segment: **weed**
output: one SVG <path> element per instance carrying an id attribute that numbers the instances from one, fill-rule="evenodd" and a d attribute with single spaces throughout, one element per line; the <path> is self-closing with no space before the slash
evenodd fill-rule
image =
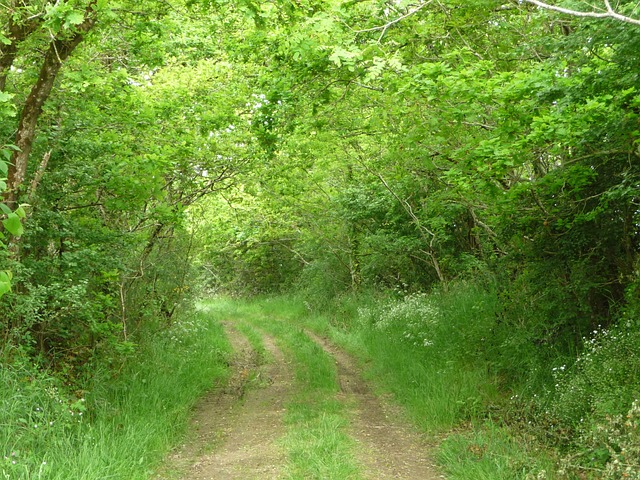
<path id="1" fill-rule="evenodd" d="M 425 293 L 415 293 L 404 296 L 401 300 L 389 300 L 373 306 L 362 307 L 358 309 L 358 320 L 362 327 L 367 327 L 385 331 L 399 331 L 402 340 L 416 346 L 428 347 L 433 345 L 433 333 L 442 316 L 439 310 Z"/>

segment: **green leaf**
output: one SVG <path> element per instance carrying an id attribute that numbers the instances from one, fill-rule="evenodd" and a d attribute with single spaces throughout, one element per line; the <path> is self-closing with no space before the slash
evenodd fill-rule
<path id="1" fill-rule="evenodd" d="M 6 230 L 13 235 L 18 237 L 22 235 L 24 231 L 24 229 L 19 216 L 15 213 L 10 213 L 7 219 L 3 220 L 3 224 Z"/>
<path id="2" fill-rule="evenodd" d="M 77 25 L 81 24 L 84 20 L 84 14 L 80 12 L 76 11 L 71 11 L 66 15 L 65 20 L 65 27 L 68 27 L 67 28 L 71 25 Z"/>
<path id="3" fill-rule="evenodd" d="M 11 287 L 12 273 L 9 271 L 0 271 L 0 297 L 7 293 L 11 291 Z"/>
<path id="4" fill-rule="evenodd" d="M 20 218 L 22 219 L 26 218 L 26 213 L 23 207 L 21 206 L 17 208 L 14 213 Z"/>
<path id="5" fill-rule="evenodd" d="M 4 214 L 9 215 L 12 213 L 11 209 L 5 204 L 4 203 L 0 203 L 0 209 Z"/>

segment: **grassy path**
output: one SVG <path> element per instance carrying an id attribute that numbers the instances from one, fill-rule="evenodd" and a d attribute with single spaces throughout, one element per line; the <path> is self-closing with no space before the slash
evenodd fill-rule
<path id="1" fill-rule="evenodd" d="M 390 478 L 431 480 L 441 478 L 431 464 L 428 445 L 401 420 L 397 410 L 372 392 L 355 363 L 348 355 L 325 340 L 287 321 L 265 314 L 258 309 L 218 302 L 211 305 L 210 313 L 222 321 L 235 352 L 231 380 L 227 386 L 215 389 L 202 401 L 195 412 L 190 435 L 184 445 L 167 460 L 162 471 L 156 478 L 193 480 L 216 479 L 334 479 L 357 480 Z"/>
<path id="2" fill-rule="evenodd" d="M 292 375 L 282 353 L 270 337 L 258 335 L 244 325 L 237 326 L 227 321 L 224 326 L 234 351 L 231 364 L 231 378 L 227 384 L 210 392 L 198 405 L 194 413 L 186 442 L 166 461 L 158 478 L 182 478 L 192 480 L 223 479 L 275 479 L 281 477 L 281 467 L 285 462 L 284 451 L 275 440 L 282 436 L 284 431 L 282 420 L 285 403 L 292 393 Z"/>
<path id="3" fill-rule="evenodd" d="M 306 333 L 335 359 L 338 370 L 338 379 L 340 387 L 339 399 L 350 406 L 351 423 L 350 434 L 358 443 L 357 456 L 364 469 L 364 477 L 370 479 L 422 479 L 427 480 L 441 477 L 437 474 L 429 454 L 432 447 L 405 422 L 399 408 L 373 393 L 370 387 L 363 379 L 362 374 L 352 358 L 327 340 L 312 333 Z"/>

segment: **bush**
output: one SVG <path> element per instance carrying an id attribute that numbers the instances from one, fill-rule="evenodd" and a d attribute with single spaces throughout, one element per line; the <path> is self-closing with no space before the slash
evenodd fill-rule
<path id="1" fill-rule="evenodd" d="M 546 407 L 545 415 L 561 435 L 558 439 L 570 449 L 563 462 L 563 469 L 567 472 L 597 470 L 604 479 L 640 478 L 640 431 L 638 427 L 640 416 L 640 334 L 636 323 L 628 319 L 616 327 L 594 331 L 591 339 L 585 339 L 583 351 L 572 366 L 561 365 L 552 369 L 556 382 L 552 398 Z"/>
<path id="2" fill-rule="evenodd" d="M 556 394 L 552 406 L 552 413 L 564 423 L 581 430 L 588 416 L 599 422 L 611 416 L 625 413 L 634 400 L 640 398 L 640 332 L 634 327 L 622 326 L 608 330 L 594 331 L 594 336 L 585 342 L 585 348 L 571 368 L 561 366 L 554 369 L 556 381 Z"/>
<path id="3" fill-rule="evenodd" d="M 582 470 L 598 470 L 601 480 L 618 480 L 623 479 L 640 480 L 640 401 L 634 400 L 626 415 L 619 415 L 607 416 L 603 421 L 598 423 L 580 437 L 579 442 L 582 448 L 578 454 L 565 457 L 562 463 L 561 473 L 578 472 Z"/>

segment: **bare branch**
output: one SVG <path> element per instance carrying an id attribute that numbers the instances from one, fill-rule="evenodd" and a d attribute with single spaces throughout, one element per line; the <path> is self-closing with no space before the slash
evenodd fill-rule
<path id="1" fill-rule="evenodd" d="M 359 30 L 355 31 L 356 34 L 361 33 L 383 30 L 382 31 L 377 41 L 380 42 L 384 36 L 388 28 L 397 23 L 403 20 L 408 17 L 413 15 L 431 3 L 434 0 L 429 0 L 421 4 L 407 13 L 387 23 L 387 24 L 367 29 Z"/>
<path id="2" fill-rule="evenodd" d="M 636 25 L 640 25 L 640 19 L 636 19 L 617 13 L 611 6 L 609 0 L 604 0 L 605 10 L 607 11 L 599 12 L 591 11 L 589 12 L 573 10 L 545 3 L 538 0 L 522 0 L 535 5 L 541 8 L 554 11 L 565 14 L 579 17 L 602 18 L 609 18 Z"/>
<path id="3" fill-rule="evenodd" d="M 41 162 L 32 180 L 28 196 L 30 204 L 34 200 L 37 189 L 41 181 L 44 174 L 52 153 L 51 149 L 44 154 Z"/>

